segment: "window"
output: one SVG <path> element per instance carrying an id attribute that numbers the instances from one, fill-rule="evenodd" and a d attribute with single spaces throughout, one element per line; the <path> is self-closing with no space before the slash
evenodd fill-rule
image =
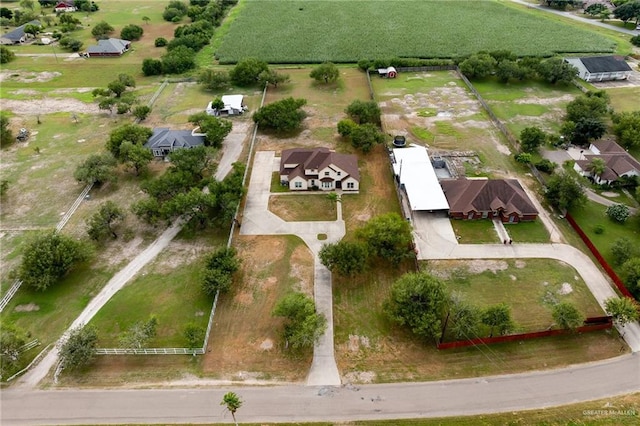
<path id="1" fill-rule="evenodd" d="M 329 176 L 330 174 L 330 172 L 329 171 L 325 171 L 324 174 L 324 176 Z"/>
<path id="2" fill-rule="evenodd" d="M 332 188 L 332 182 L 323 182 L 322 185 L 323 188 Z"/>
<path id="3" fill-rule="evenodd" d="M 295 188 L 302 188 L 302 182 L 296 181 L 298 182 L 294 182 L 296 183 L 294 184 Z"/>
<path id="4" fill-rule="evenodd" d="M 347 189 L 354 189 L 355 186 L 353 182 L 348 182 L 347 185 Z"/>
<path id="5" fill-rule="evenodd" d="M 341 176 L 341 172 L 339 171 L 335 172 L 337 173 L 337 176 Z"/>

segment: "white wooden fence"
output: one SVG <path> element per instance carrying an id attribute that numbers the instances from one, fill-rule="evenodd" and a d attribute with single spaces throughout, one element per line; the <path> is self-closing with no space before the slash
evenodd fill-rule
<path id="1" fill-rule="evenodd" d="M 204 354 L 203 348 L 146 348 L 139 349 L 121 348 L 99 348 L 94 352 L 98 355 L 199 355 Z"/>

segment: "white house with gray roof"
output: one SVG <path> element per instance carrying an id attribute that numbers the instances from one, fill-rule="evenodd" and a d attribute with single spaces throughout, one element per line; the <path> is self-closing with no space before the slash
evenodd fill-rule
<path id="1" fill-rule="evenodd" d="M 168 128 L 154 128 L 151 136 L 144 146 L 152 151 L 155 158 L 164 158 L 177 149 L 191 149 L 205 144 L 205 135 L 192 130 L 171 130 Z"/>
<path id="2" fill-rule="evenodd" d="M 580 58 L 565 58 L 565 61 L 578 69 L 578 76 L 583 80 L 589 82 L 593 82 L 628 79 L 632 72 L 632 69 L 622 56 L 611 56 L 582 57 Z"/>

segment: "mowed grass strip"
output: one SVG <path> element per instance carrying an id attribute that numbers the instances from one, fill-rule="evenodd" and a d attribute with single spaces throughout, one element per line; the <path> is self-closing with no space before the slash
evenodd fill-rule
<path id="1" fill-rule="evenodd" d="M 269 199 L 269 210 L 284 220 L 292 222 L 297 221 L 336 221 L 336 202 L 329 199 L 326 194 L 296 194 L 292 195 L 271 196 Z"/>
<path id="2" fill-rule="evenodd" d="M 463 244 L 490 243 L 496 243 L 500 242 L 492 221 L 488 219 L 484 220 L 450 220 L 456 236 L 459 237 L 459 242 Z"/>
<path id="3" fill-rule="evenodd" d="M 451 57 L 473 53 L 483 50 L 508 49 L 520 55 L 550 55 L 560 52 L 611 52 L 616 48 L 613 41 L 593 32 L 546 19 L 542 16 L 506 6 L 494 1 L 293 1 L 246 1 L 245 7 L 235 19 L 215 55 L 223 63 L 235 62 L 245 57 L 256 57 L 272 63 L 297 63 L 331 61 L 338 62 L 354 62 L 364 58 L 410 57 Z M 273 27 L 277 21 L 277 32 Z"/>
<path id="4" fill-rule="evenodd" d="M 541 220 L 540 219 L 530 222 L 523 222 L 511 224 L 505 224 L 505 227 L 511 239 L 516 243 L 549 243 L 550 240 L 548 231 Z"/>

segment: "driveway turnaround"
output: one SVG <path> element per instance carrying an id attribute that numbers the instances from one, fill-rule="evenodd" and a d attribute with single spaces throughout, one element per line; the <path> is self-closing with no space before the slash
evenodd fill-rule
<path id="1" fill-rule="evenodd" d="M 219 404 L 225 392 L 232 390 L 242 398 L 243 405 L 236 414 L 238 421 L 260 423 L 271 422 L 342 421 L 413 418 L 471 415 L 549 407 L 637 392 L 640 388 L 640 355 L 632 354 L 608 360 L 561 369 L 520 374 L 423 383 L 404 383 L 333 387 L 286 386 L 264 387 L 228 387 L 149 390 L 69 390 L 20 392 L 15 390 L 3 390 L 1 397 L 3 426 L 58 424 L 151 424 L 231 422 L 230 416 Z M 601 405 L 593 404 L 592 410 L 604 409 Z"/>
<path id="2" fill-rule="evenodd" d="M 334 354 L 331 275 L 329 270 L 321 264 L 318 254 L 323 244 L 338 242 L 345 234 L 345 224 L 342 218 L 341 202 L 337 203 L 337 221 L 286 222 L 268 210 L 270 191 L 271 177 L 273 172 L 279 170 L 279 162 L 273 151 L 259 151 L 255 153 L 245 208 L 241 220 L 240 235 L 296 235 L 302 239 L 314 255 L 314 295 L 316 310 L 324 315 L 327 320 L 327 329 L 315 345 L 312 365 L 307 380 L 308 386 L 327 385 L 335 386 L 340 385 L 341 381 Z M 326 235 L 326 239 L 322 240 L 317 239 L 320 233 Z"/>

